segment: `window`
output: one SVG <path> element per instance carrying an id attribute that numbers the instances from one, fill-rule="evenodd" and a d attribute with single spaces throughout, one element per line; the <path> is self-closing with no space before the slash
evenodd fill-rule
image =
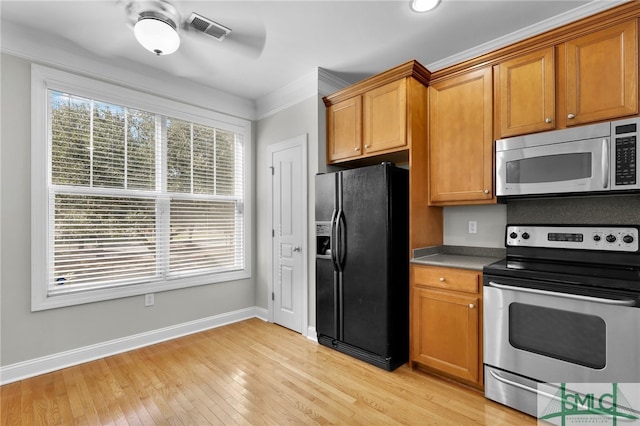
<path id="1" fill-rule="evenodd" d="M 34 178 L 32 189 L 33 241 L 32 310 L 37 310 L 178 288 L 250 277 L 249 237 L 250 213 L 247 209 L 249 151 L 245 149 L 250 136 L 249 121 L 236 119 L 108 84 L 41 67 L 32 68 L 34 124 L 32 146 Z"/>

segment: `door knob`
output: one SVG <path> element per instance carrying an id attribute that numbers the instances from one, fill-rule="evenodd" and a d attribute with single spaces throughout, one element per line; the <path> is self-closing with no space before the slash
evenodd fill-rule
<path id="1" fill-rule="evenodd" d="M 295 246 L 293 249 L 294 252 L 301 252 L 301 247 L 299 246 Z"/>

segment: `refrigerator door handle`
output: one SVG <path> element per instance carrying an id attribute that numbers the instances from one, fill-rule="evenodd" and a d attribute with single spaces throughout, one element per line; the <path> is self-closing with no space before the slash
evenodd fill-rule
<path id="1" fill-rule="evenodd" d="M 333 265 L 334 271 L 339 270 L 337 253 L 338 249 L 337 244 L 337 223 L 338 211 L 333 209 L 331 220 L 331 236 L 330 234 L 331 242 L 331 260 Z"/>
<path id="2" fill-rule="evenodd" d="M 331 234 L 332 243 L 331 258 L 334 270 L 334 298 L 333 302 L 335 319 L 334 324 L 334 335 L 339 341 L 343 340 L 343 330 L 342 326 L 343 314 L 342 293 L 342 270 L 339 259 L 340 259 L 340 217 L 342 213 L 341 209 L 333 211 L 331 222 L 332 223 Z"/>
<path id="3" fill-rule="evenodd" d="M 336 258 L 337 270 L 340 272 L 343 272 L 346 249 L 346 238 L 344 222 L 344 211 L 340 208 L 337 213 L 335 222 L 336 226 Z"/>

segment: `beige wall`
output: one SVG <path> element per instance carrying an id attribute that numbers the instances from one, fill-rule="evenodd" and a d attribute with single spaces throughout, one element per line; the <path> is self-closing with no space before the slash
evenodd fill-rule
<path id="1" fill-rule="evenodd" d="M 315 222 L 315 205 L 314 176 L 318 171 L 319 127 L 319 107 L 322 102 L 318 96 L 312 96 L 306 100 L 258 121 L 256 131 L 256 139 L 257 143 L 256 152 L 256 218 L 257 224 L 256 228 L 257 248 L 256 302 L 257 306 L 266 308 L 268 303 L 268 289 L 271 235 L 271 226 L 269 222 L 268 211 L 270 205 L 269 194 L 270 175 L 268 149 L 269 145 L 287 140 L 302 135 L 307 135 L 308 171 L 308 189 L 307 212 L 309 228 L 308 233 L 309 247 L 315 240 L 314 228 Z M 308 273 L 308 321 L 310 326 L 315 325 L 315 255 L 310 247 L 307 251 Z M 324 150 L 324 137 L 321 145 Z M 321 111 L 324 117 L 324 107 Z"/>
<path id="2" fill-rule="evenodd" d="M 31 117 L 30 94 L 30 62 L 7 54 L 1 54 L 1 110 L 0 181 L 1 185 L 0 248 L 1 261 L 0 344 L 0 365 L 4 366 L 104 342 L 255 306 L 255 288 L 253 279 L 201 286 L 155 294 L 155 306 L 144 307 L 144 295 L 31 313 L 30 308 L 31 269 L 30 254 L 30 175 Z"/>

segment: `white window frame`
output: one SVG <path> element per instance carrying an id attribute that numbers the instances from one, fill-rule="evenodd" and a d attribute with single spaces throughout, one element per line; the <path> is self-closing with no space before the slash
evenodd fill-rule
<path id="1" fill-rule="evenodd" d="M 251 121 L 226 115 L 188 104 L 139 91 L 103 81 L 33 64 L 31 68 L 31 193 L 31 311 L 37 311 L 189 287 L 251 278 L 252 252 L 252 165 L 252 144 Z M 101 288 L 75 292 L 49 294 L 48 283 L 52 245 L 49 239 L 49 217 L 51 206 L 49 202 L 49 180 L 51 165 L 51 140 L 48 127 L 48 93 L 50 89 L 134 108 L 166 116 L 243 134 L 243 145 L 244 161 L 243 166 L 244 236 L 244 266 L 241 270 L 186 277 L 182 277 L 120 287 Z"/>

